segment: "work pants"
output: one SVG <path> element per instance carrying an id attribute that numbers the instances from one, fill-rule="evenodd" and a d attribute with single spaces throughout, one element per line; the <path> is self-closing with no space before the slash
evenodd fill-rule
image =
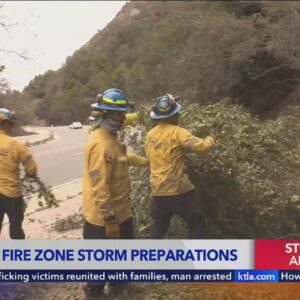
<path id="1" fill-rule="evenodd" d="M 83 239 L 107 239 L 105 232 L 105 227 L 94 225 L 90 223 L 85 220 L 83 231 Z M 134 239 L 135 237 L 133 222 L 133 218 L 131 217 L 120 224 L 120 239 Z M 88 282 L 85 288 L 86 294 L 92 296 L 99 296 L 103 293 L 105 282 Z M 126 285 L 126 283 L 112 283 L 114 289 L 117 290 L 117 289 L 122 290 Z"/>
<path id="2" fill-rule="evenodd" d="M 22 224 L 24 217 L 24 202 L 23 197 L 13 198 L 0 194 L 0 232 L 1 232 L 4 215 L 7 214 L 9 221 L 9 230 L 10 238 L 13 239 L 25 239 L 25 235 L 23 230 L 22 228 Z"/>
<path id="3" fill-rule="evenodd" d="M 163 239 L 169 227 L 172 216 L 175 214 L 179 216 L 185 220 L 188 226 L 188 239 L 199 239 L 203 237 L 204 224 L 203 223 L 203 213 L 202 206 L 196 198 L 194 189 L 191 191 L 183 194 L 171 196 L 153 196 L 151 207 L 151 215 L 153 222 L 150 231 L 150 239 Z"/>

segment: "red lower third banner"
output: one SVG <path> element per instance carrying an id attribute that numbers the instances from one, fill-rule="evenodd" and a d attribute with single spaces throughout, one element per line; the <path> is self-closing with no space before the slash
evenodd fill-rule
<path id="1" fill-rule="evenodd" d="M 255 269 L 274 270 L 300 270 L 300 240 L 255 240 Z"/>

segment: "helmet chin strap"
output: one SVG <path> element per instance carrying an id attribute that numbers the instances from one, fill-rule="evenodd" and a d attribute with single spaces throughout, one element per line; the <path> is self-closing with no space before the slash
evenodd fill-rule
<path id="1" fill-rule="evenodd" d="M 123 121 L 121 121 L 115 120 L 108 116 L 105 116 L 103 120 L 102 125 L 104 127 L 111 132 L 116 135 L 118 130 L 119 131 L 122 127 L 123 125 Z"/>

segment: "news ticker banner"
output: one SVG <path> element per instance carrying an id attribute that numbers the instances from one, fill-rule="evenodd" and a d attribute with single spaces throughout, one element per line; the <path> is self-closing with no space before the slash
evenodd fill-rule
<path id="1" fill-rule="evenodd" d="M 300 242 L 296 240 L 8 240 L 0 242 L 0 283 L 21 282 L 70 282 L 93 281 L 107 281 L 170 282 L 300 282 Z"/>

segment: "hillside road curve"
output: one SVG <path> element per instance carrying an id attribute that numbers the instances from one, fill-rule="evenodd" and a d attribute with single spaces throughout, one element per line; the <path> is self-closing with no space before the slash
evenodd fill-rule
<path id="1" fill-rule="evenodd" d="M 60 127 L 43 128 L 46 130 L 51 130 L 56 138 L 53 140 L 40 145 L 31 146 L 30 149 L 38 165 L 38 176 L 47 184 L 54 186 L 60 185 L 77 179 L 83 177 L 83 152 L 84 146 L 88 133 L 88 126 L 85 126 L 81 129 L 70 129 L 69 126 L 58 126 Z"/>

